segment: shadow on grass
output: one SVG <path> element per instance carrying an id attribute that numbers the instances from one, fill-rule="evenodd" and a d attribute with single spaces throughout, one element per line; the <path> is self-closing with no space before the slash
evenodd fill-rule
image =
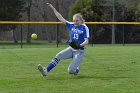
<path id="1" fill-rule="evenodd" d="M 107 76 L 109 77 L 105 76 L 91 76 L 81 75 L 83 76 L 79 76 L 75 77 L 78 79 L 82 79 L 86 78 L 91 79 L 92 78 L 97 79 L 108 80 L 113 79 L 117 79 L 130 78 L 130 77 L 117 76 Z"/>
<path id="2" fill-rule="evenodd" d="M 78 79 L 76 80 L 83 79 L 96 79 L 105 80 L 109 80 L 120 79 L 133 78 L 131 77 L 117 76 L 99 76 L 85 75 L 71 75 L 69 76 L 65 77 L 67 76 L 63 77 L 63 76 L 58 77 L 60 76 L 54 77 L 56 76 L 49 76 L 45 78 L 48 80 L 67 80 L 70 79 L 68 80 L 76 79 L 74 80 Z"/>

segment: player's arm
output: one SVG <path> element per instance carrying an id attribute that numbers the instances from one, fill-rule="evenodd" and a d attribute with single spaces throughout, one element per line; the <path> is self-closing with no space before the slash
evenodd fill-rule
<path id="1" fill-rule="evenodd" d="M 89 42 L 88 38 L 85 38 L 84 42 L 80 44 L 80 47 L 83 47 L 89 43 Z"/>
<path id="2" fill-rule="evenodd" d="M 89 29 L 85 24 L 85 30 L 86 30 L 84 34 L 84 42 L 80 44 L 80 47 L 82 47 L 88 44 L 89 42 Z"/>
<path id="3" fill-rule="evenodd" d="M 53 11 L 56 16 L 60 21 L 65 23 L 66 21 L 63 17 L 52 5 L 53 4 L 47 3 L 46 3 Z"/>

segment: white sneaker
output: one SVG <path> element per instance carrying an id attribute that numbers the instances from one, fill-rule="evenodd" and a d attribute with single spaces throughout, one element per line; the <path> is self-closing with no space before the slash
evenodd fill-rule
<path id="1" fill-rule="evenodd" d="M 47 72 L 48 73 L 46 68 L 44 67 L 40 64 L 38 64 L 38 69 L 44 77 L 47 76 Z"/>

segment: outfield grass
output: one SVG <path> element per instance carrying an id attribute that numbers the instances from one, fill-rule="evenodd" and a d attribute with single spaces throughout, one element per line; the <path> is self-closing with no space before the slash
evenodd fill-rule
<path id="1" fill-rule="evenodd" d="M 35 48 L 34 44 L 32 48 L 29 48 L 29 46 L 24 45 L 24 48 L 20 49 L 20 48 L 12 48 L 1 49 L 3 48 L 1 45 L 0 54 L 0 93 L 140 93 L 140 49 L 139 45 L 135 46 L 136 45 L 126 45 L 128 46 L 116 45 L 111 46 L 109 45 L 94 45 L 93 47 L 89 47 L 87 48 L 85 53 L 85 57 L 82 64 L 81 63 L 80 71 L 79 75 L 75 76 L 73 75 L 69 75 L 67 71 L 67 68 L 71 61 L 70 59 L 68 60 L 62 60 L 49 74 L 46 78 L 43 78 L 37 69 L 37 65 L 41 63 L 43 65 L 47 65 L 55 54 L 66 47 L 66 46 L 61 47 L 57 48 L 53 47 L 47 47 Z"/>

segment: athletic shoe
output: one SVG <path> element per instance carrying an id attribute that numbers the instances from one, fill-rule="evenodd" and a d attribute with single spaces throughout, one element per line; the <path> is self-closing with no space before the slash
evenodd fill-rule
<path id="1" fill-rule="evenodd" d="M 46 68 L 44 67 L 40 64 L 38 64 L 38 69 L 40 72 L 44 77 L 47 76 L 47 72 L 48 73 Z"/>
<path id="2" fill-rule="evenodd" d="M 76 75 L 79 73 L 79 67 L 77 67 L 76 72 L 73 74 Z"/>

